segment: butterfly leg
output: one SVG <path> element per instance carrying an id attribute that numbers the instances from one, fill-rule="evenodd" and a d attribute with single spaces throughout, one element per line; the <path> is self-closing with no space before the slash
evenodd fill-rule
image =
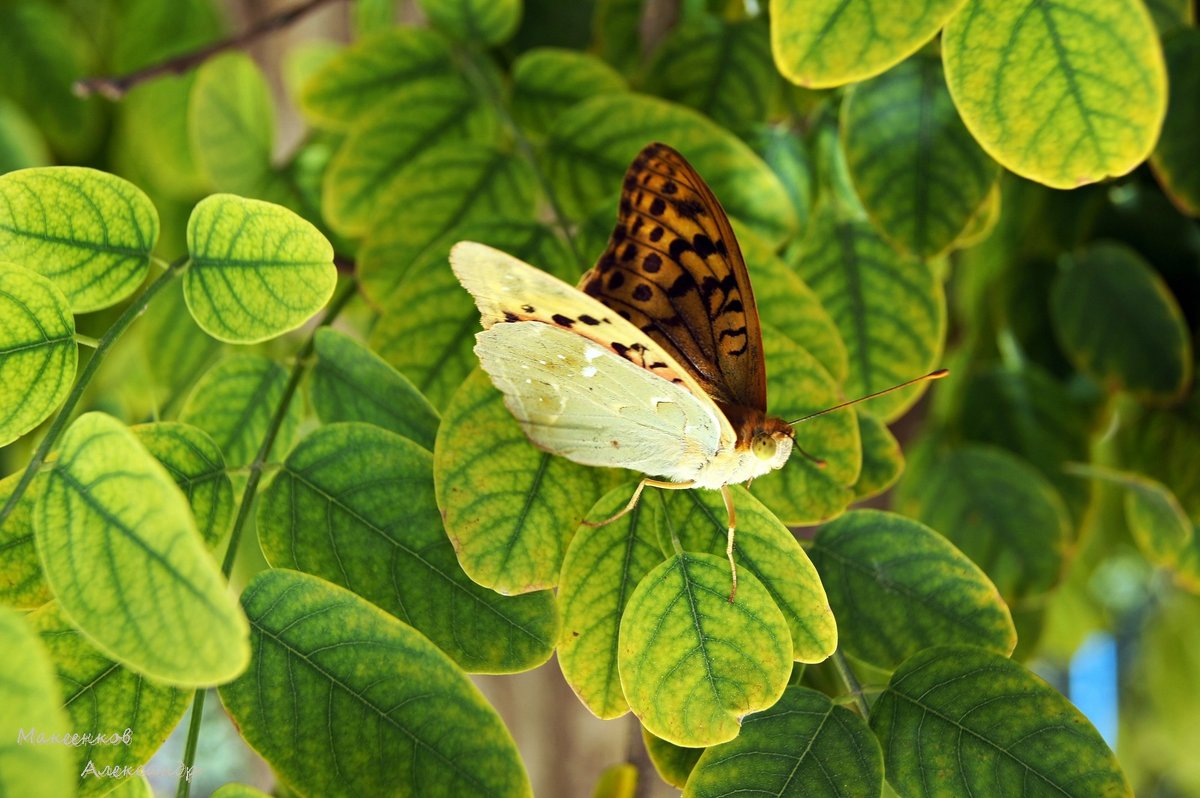
<path id="1" fill-rule="evenodd" d="M 728 524 L 727 531 L 727 545 L 726 552 L 731 568 L 731 591 L 729 597 L 729 603 L 733 603 L 736 595 L 737 587 L 737 572 L 734 557 L 734 541 L 736 525 L 736 517 L 732 494 L 727 484 L 720 488 L 727 513 Z"/>
<path id="2" fill-rule="evenodd" d="M 594 522 L 585 519 L 582 523 L 588 526 L 599 527 L 614 522 L 632 511 L 637 504 L 644 489 L 647 486 L 671 490 L 687 489 L 693 486 L 692 481 L 678 483 L 648 478 L 642 479 L 625 508 L 614 515 L 602 521 Z"/>

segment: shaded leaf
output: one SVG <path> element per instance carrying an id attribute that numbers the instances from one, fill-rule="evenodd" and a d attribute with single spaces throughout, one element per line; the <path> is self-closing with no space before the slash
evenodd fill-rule
<path id="1" fill-rule="evenodd" d="M 949 18 L 964 4 L 965 0 L 909 0 L 893 3 L 880 3 L 868 0 L 770 0 L 770 13 L 772 22 L 771 41 L 776 64 L 783 75 L 794 83 L 811 88 L 832 87 L 863 80 L 883 72 L 914 52 L 936 35 Z"/>
<path id="2" fill-rule="evenodd" d="M 883 757 L 878 743 L 863 719 L 846 708 L 835 706 L 828 696 L 806 687 L 790 686 L 775 705 L 746 719 L 738 738 L 704 751 L 687 781 L 683 798 L 715 798 L 735 792 L 759 793 L 786 798 L 879 798 L 883 785 Z"/>
<path id="3" fill-rule="evenodd" d="M 46 166 L 51 163 L 51 155 L 41 132 L 19 107 L 6 98 L 0 98 L 0 174 L 24 168 Z"/>
<path id="4" fill-rule="evenodd" d="M 841 132 L 849 171 L 865 208 L 880 231 L 901 250 L 928 259 L 946 251 L 958 238 L 988 195 L 999 174 L 999 167 L 977 145 L 960 119 L 944 83 L 940 58 L 921 54 L 878 77 L 849 89 L 841 113 Z"/>
<path id="5" fill-rule="evenodd" d="M 1076 367 L 1110 389 L 1126 389 L 1141 399 L 1163 401 L 1179 398 L 1191 383 L 1193 358 L 1190 334 L 1183 314 L 1166 284 L 1136 253 L 1122 245 L 1099 243 L 1072 257 L 1069 265 L 1056 276 L 1051 292 L 1050 313 L 1059 342 Z"/>
<path id="6" fill-rule="evenodd" d="M 626 516 L 595 528 L 581 527 L 572 539 L 564 557 L 558 592 L 563 622 L 556 652 L 563 677 L 588 709 L 600 719 L 609 719 L 622 715 L 630 709 L 622 691 L 618 669 L 618 633 L 622 614 L 636 585 L 664 559 L 659 544 L 665 522 L 662 505 L 657 496 L 646 495 Z M 625 508 L 636 487 L 636 483 L 625 483 L 603 496 L 587 514 L 588 521 L 603 522 Z"/>
<path id="7" fill-rule="evenodd" d="M 184 398 L 185 393 L 205 370 L 218 358 L 224 345 L 203 331 L 188 311 L 181 281 L 176 281 L 162 289 L 147 309 L 140 322 L 140 341 L 150 373 L 160 391 L 156 391 L 154 399 L 160 408 L 165 408 Z"/>
<path id="8" fill-rule="evenodd" d="M 418 4 L 432 25 L 454 39 L 488 45 L 497 45 L 509 39 L 517 29 L 522 13 L 522 0 L 418 0 Z"/>
<path id="9" fill-rule="evenodd" d="M 478 369 L 467 379 L 445 408 L 434 451 L 434 476 L 439 508 L 463 569 L 475 582 L 504 594 L 523 593 L 556 586 L 568 542 L 591 504 L 602 494 L 602 470 L 584 467 L 536 449 L 525 437 L 485 373 Z"/>
<path id="10" fill-rule="evenodd" d="M 0 592 L 0 603 L 18 609 L 35 609 L 53 598 L 46 584 L 34 542 L 34 512 L 45 474 L 35 477 L 14 508 L 0 526 Z M 0 509 L 6 505 L 22 475 L 19 471 L 0 480 Z"/>
<path id="11" fill-rule="evenodd" d="M 802 236 L 807 231 L 816 190 L 815 181 L 815 168 L 805 142 L 798 134 L 781 126 L 769 125 L 760 127 L 752 133 L 749 142 L 780 180 L 790 199 L 798 220 L 798 228 Z"/>
<path id="12" fill-rule="evenodd" d="M 661 100 L 628 92 L 593 97 L 579 104 L 560 116 L 551 130 L 546 145 L 545 169 L 567 214 L 578 218 L 606 201 L 615 210 L 623 176 L 633 158 L 650 141 L 662 141 L 679 150 L 708 183 L 728 214 L 760 234 L 771 247 L 790 235 L 796 224 L 788 197 L 780 181 L 746 144 L 695 111 Z"/>
<path id="13" fill-rule="evenodd" d="M 218 446 L 228 465 L 235 468 L 249 465 L 258 453 L 276 406 L 282 397 L 288 376 L 282 366 L 260 355 L 239 354 L 223 359 L 206 372 L 196 384 L 180 412 L 180 420 L 199 428 L 208 434 Z M 299 403 L 293 401 L 284 418 L 272 451 L 286 451 L 294 440 L 301 416 Z"/>
<path id="14" fill-rule="evenodd" d="M 679 746 L 657 737 L 642 727 L 641 731 L 643 743 L 656 772 L 669 784 L 682 789 L 700 757 L 706 748 L 687 748 Z"/>
<path id="15" fill-rule="evenodd" d="M 324 327 L 315 332 L 314 349 L 317 358 L 312 371 L 310 390 L 313 406 L 323 422 L 362 421 L 384 428 L 410 439 L 431 451 L 439 422 L 438 413 L 404 375 L 400 374 L 367 347 L 341 332 Z"/>
<path id="16" fill-rule="evenodd" d="M 943 646 L 919 652 L 897 670 L 872 711 L 871 726 L 882 744 L 888 781 L 898 793 L 911 796 L 1019 795 L 1090 798 L 1133 795 L 1111 751 L 1085 717 L 1056 690 L 1033 673 L 1000 655 L 968 646 Z"/>
<path id="17" fill-rule="evenodd" d="M 337 278 L 332 246 L 314 226 L 291 211 L 271 203 L 219 193 L 198 202 L 189 219 L 187 236 L 190 265 L 183 277 L 186 302 L 197 323 L 213 337 L 234 343 L 253 343 L 269 339 L 301 326 L 327 303 L 333 292 Z"/>
<path id="18" fill-rule="evenodd" d="M 43 487 L 35 513 L 36 540 L 47 581 L 70 621 L 106 656 L 159 681 L 182 686 L 211 686 L 234 677 L 245 667 L 249 655 L 246 623 L 228 591 L 212 555 L 206 551 L 184 498 L 166 470 L 154 460 L 129 429 L 103 413 L 88 413 L 75 420 L 60 440 L 58 460 Z"/>
<path id="19" fill-rule="evenodd" d="M 798 256 L 790 264 L 816 293 L 836 323 L 849 353 L 849 375 L 842 390 L 849 399 L 862 396 L 922 375 L 934 367 L 942 351 L 946 329 L 946 312 L 943 288 L 927 264 L 898 255 L 868 224 L 858 221 L 838 221 L 828 203 L 819 212 Z M 925 387 L 924 383 L 873 400 L 866 408 L 886 422 L 896 419 L 918 399 Z"/>
<path id="20" fill-rule="evenodd" d="M 605 62 L 588 53 L 558 48 L 536 48 L 521 54 L 514 63 L 512 69 L 513 90 L 512 99 L 512 114 L 523 130 L 545 134 L 561 114 L 577 103 L 592 96 L 628 90 L 625 79 Z"/>
<path id="21" fill-rule="evenodd" d="M 810 550 L 839 623 L 841 644 L 849 655 L 888 670 L 917 652 L 936 645 L 961 643 L 980 646 L 1006 655 L 1012 652 L 1017 638 L 1010 612 L 983 571 L 934 530 L 900 515 L 872 510 L 856 510 L 819 529 Z"/>
<path id="22" fill-rule="evenodd" d="M 862 448 L 862 467 L 857 481 L 853 486 L 856 501 L 869 498 L 885 492 L 899 479 L 904 470 L 905 462 L 899 443 L 885 424 L 874 416 L 860 408 L 856 411 Z"/>
<path id="23" fill-rule="evenodd" d="M 1196 217 L 1200 216 L 1200 165 L 1195 157 L 1195 133 L 1200 127 L 1200 61 L 1200 30 L 1188 28 L 1167 38 L 1163 45 L 1169 78 L 1169 94 L 1166 118 L 1163 123 L 1162 132 L 1150 161 L 1164 190 L 1181 212 Z"/>
<path id="24" fill-rule="evenodd" d="M 38 426 L 64 401 L 74 381 L 78 357 L 75 335 L 75 323 L 66 297 L 50 280 L 29 269 L 0 262 L 0 448 Z"/>
<path id="25" fill-rule="evenodd" d="M 148 273 L 151 253 L 158 238 L 159 224 L 156 210 L 147 197 L 134 185 L 116 176 L 83 167 L 57 166 L 21 170 L 0 176 L 0 246 L 4 259 L 48 277 L 60 289 L 76 314 L 113 306 L 136 290 Z"/>
<path id="26" fill-rule="evenodd" d="M 741 576 L 736 602 L 729 603 L 729 565 L 724 557 L 697 553 L 680 553 L 655 568 L 635 589 L 621 619 L 619 658 L 621 684 L 633 710 L 648 731 L 671 742 L 692 747 L 706 746 L 729 740 L 738 735 L 742 716 L 773 705 L 785 689 L 791 671 L 792 647 L 786 620 L 760 582 L 748 573 Z"/>
<path id="27" fill-rule="evenodd" d="M 1159 42 L 1150 17 L 1141 0 L 978 0 L 968 4 L 947 25 L 942 44 L 948 86 L 965 124 L 984 149 L 1003 166 L 1020 175 L 1056 188 L 1072 188 L 1129 172 L 1152 152 L 1166 108 L 1166 74 Z"/>
<path id="28" fill-rule="evenodd" d="M 271 566 L 298 569 L 347 588 L 419 630 L 468 672 L 506 673 L 530 669 L 550 658 L 559 628 L 553 595 L 546 591 L 506 598 L 471 581 L 458 565 L 434 498 L 431 454 L 412 441 L 360 422 L 325 425 L 304 438 L 291 452 L 260 500 L 256 522 L 264 555 Z"/>
<path id="29" fill-rule="evenodd" d="M 232 483 L 227 473 L 223 456 L 211 437 L 198 427 L 175 421 L 165 421 L 131 427 L 140 442 L 166 469 L 187 499 L 199 530 L 209 551 L 217 551 L 231 520 L 234 504 Z"/>
<path id="30" fill-rule="evenodd" d="M 1194 26 L 1195 22 L 1194 13 L 1190 0 L 1144 0 L 1146 6 L 1150 12 L 1160 35 L 1166 35 L 1184 26 Z"/>

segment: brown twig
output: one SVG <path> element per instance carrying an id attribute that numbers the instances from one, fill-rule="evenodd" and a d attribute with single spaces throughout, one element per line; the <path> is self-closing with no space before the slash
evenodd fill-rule
<path id="1" fill-rule="evenodd" d="M 241 48 L 270 33 L 287 27 L 312 11 L 333 1 L 331 0 L 309 0 L 303 4 L 266 19 L 234 37 L 216 42 L 191 52 L 180 55 L 121 76 L 104 76 L 79 79 L 73 86 L 74 93 L 82 99 L 98 94 L 115 101 L 122 99 L 128 91 L 143 82 L 169 74 L 182 74 L 198 66 L 216 54 L 229 50 Z"/>

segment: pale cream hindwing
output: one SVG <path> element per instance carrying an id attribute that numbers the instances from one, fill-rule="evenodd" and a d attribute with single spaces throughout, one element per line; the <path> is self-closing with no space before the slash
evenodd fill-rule
<path id="1" fill-rule="evenodd" d="M 536 321 L 592 342 L 644 372 L 686 390 L 718 420 L 721 449 L 734 447 L 736 433 L 725 415 L 692 376 L 656 342 L 634 325 L 597 300 L 578 289 L 506 253 L 476 242 L 460 242 L 451 249 L 450 260 L 455 274 L 475 300 L 485 330 L 507 324 Z"/>
<path id="2" fill-rule="evenodd" d="M 538 446 L 584 465 L 627 468 L 681 482 L 693 479 L 717 454 L 721 441 L 720 415 L 714 408 L 679 385 L 663 379 L 590 340 L 565 329 L 534 321 L 498 323 L 477 335 L 476 354 L 528 437 Z"/>

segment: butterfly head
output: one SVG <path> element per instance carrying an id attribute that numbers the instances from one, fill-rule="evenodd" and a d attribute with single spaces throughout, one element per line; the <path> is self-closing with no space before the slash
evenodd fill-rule
<path id="1" fill-rule="evenodd" d="M 754 456 L 771 470 L 778 469 L 784 465 L 791 453 L 794 441 L 792 427 L 781 419 L 765 417 L 756 425 L 750 437 L 750 449 Z"/>

